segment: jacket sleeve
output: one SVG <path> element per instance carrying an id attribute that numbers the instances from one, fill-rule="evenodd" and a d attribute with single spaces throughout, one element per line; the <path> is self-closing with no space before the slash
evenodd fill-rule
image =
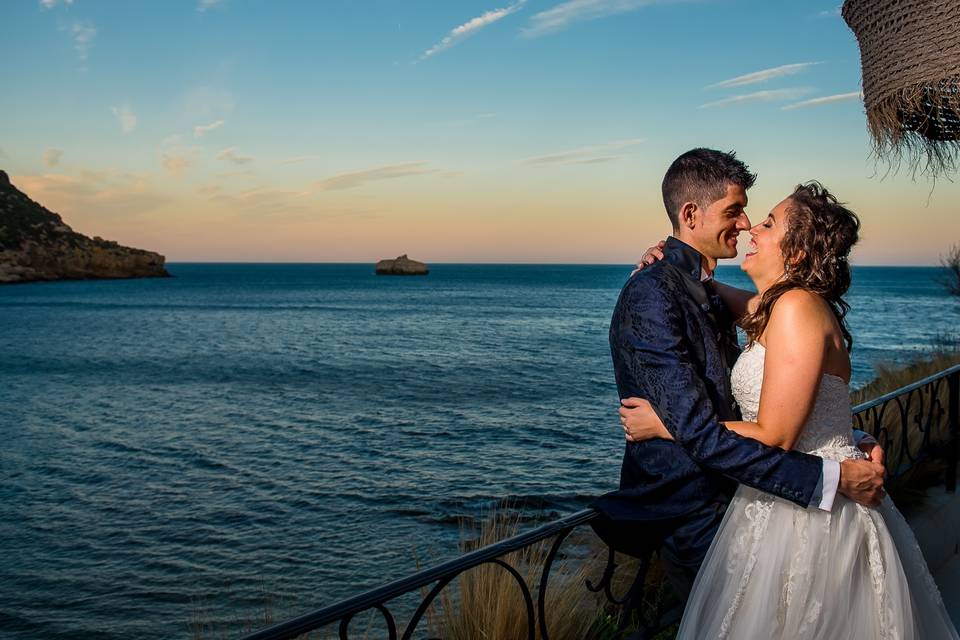
<path id="1" fill-rule="evenodd" d="M 823 466 L 821 458 L 799 452 L 770 447 L 726 429 L 720 420 L 708 394 L 706 384 L 692 362 L 684 333 L 682 310 L 663 283 L 653 278 L 636 278 L 628 284 L 614 321 L 612 347 L 621 350 L 619 357 L 639 396 L 649 401 L 677 442 L 698 465 L 725 475 L 741 483 L 807 507 L 820 480 Z"/>

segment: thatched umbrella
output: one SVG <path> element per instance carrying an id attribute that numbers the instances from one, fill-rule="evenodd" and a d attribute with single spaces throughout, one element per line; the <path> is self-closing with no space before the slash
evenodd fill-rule
<path id="1" fill-rule="evenodd" d="M 935 176 L 955 171 L 960 157 L 960 0 L 845 0 L 841 15 L 857 37 L 861 52 L 864 100 L 869 126 L 878 155 L 895 163 L 905 157 L 913 167 Z"/>

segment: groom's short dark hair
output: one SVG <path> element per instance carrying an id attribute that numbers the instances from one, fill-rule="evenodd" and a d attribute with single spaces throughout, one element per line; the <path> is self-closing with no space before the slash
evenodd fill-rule
<path id="1" fill-rule="evenodd" d="M 724 152 L 703 148 L 696 148 L 681 155 L 671 164 L 664 177 L 662 184 L 662 192 L 665 208 L 675 231 L 679 229 L 679 211 L 684 202 L 696 202 L 700 207 L 705 208 L 726 194 L 728 184 L 740 185 L 745 191 L 754 185 L 756 177 L 741 160 L 736 159 L 735 152 Z"/>

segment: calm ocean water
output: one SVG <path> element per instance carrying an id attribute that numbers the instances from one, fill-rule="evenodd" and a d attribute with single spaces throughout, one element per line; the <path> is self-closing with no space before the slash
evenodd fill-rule
<path id="1" fill-rule="evenodd" d="M 428 278 L 377 278 L 369 265 L 173 265 L 174 279 L 32 284 L 0 288 L 0 475 L 0 638 L 187 638 L 190 616 L 205 607 L 208 620 L 230 631 L 230 620 L 257 616 L 266 592 L 285 614 L 307 611 L 414 570 L 415 559 L 444 560 L 458 554 L 458 517 L 478 517 L 505 497 L 519 501 L 530 515 L 566 514 L 616 485 L 622 444 L 606 336 L 610 312 L 630 268 L 610 266 L 436 265 Z M 957 330 L 960 310 L 934 280 L 936 268 L 856 268 L 851 295 L 855 385 L 871 379 L 874 362 L 904 362 L 930 347 L 936 335 Z M 746 281 L 736 267 L 724 267 L 718 277 L 743 287 Z"/>

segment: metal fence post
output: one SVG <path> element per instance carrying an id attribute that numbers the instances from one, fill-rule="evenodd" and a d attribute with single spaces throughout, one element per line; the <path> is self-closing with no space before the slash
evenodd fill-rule
<path id="1" fill-rule="evenodd" d="M 956 492 L 958 457 L 958 452 L 960 433 L 960 371 L 955 371 L 948 378 L 948 424 L 950 431 L 950 446 L 946 476 L 946 490 L 951 493 Z"/>

